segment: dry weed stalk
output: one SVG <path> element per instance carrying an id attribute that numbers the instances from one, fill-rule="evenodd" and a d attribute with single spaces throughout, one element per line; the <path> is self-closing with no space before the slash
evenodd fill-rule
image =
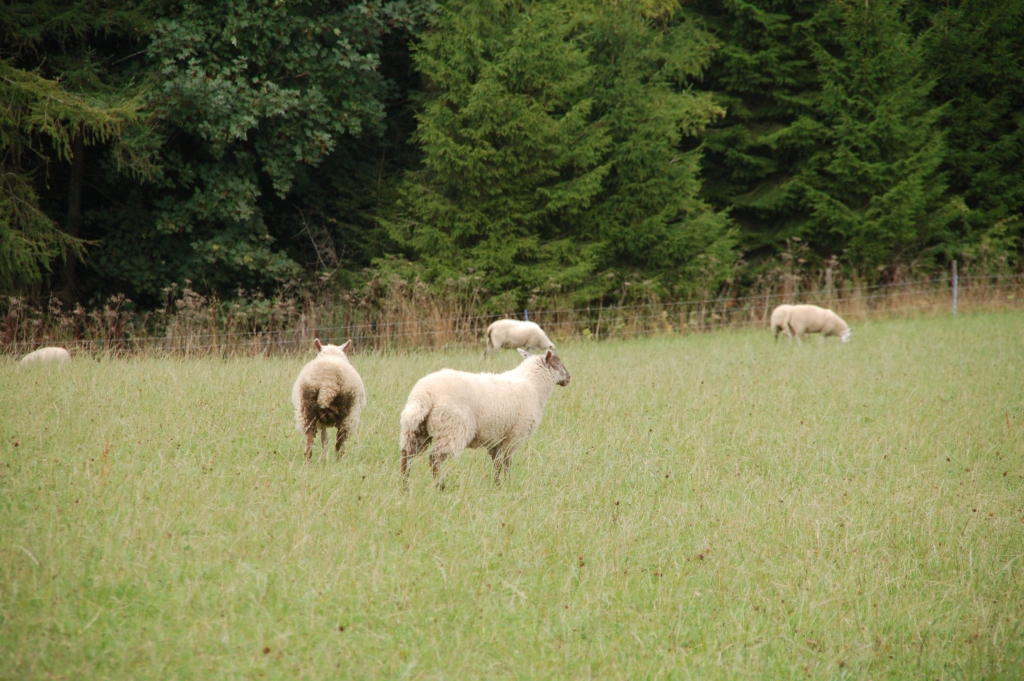
<path id="1" fill-rule="evenodd" d="M 394 275 L 387 278 L 372 278 L 362 289 L 334 295 L 304 295 L 290 288 L 271 298 L 241 290 L 228 302 L 196 292 L 190 285 L 166 288 L 163 308 L 139 313 L 128 298 L 116 296 L 89 312 L 79 305 L 67 311 L 56 298 L 36 303 L 17 297 L 8 297 L 0 311 L 0 353 L 19 356 L 43 345 L 62 345 L 76 352 L 96 355 L 167 354 L 182 356 L 241 356 L 303 354 L 317 337 L 327 341 L 353 337 L 357 347 L 382 350 L 444 347 L 450 345 L 480 343 L 488 323 L 499 317 L 522 318 L 523 310 L 507 310 L 502 314 L 484 314 L 479 311 L 481 296 L 476 280 L 469 276 L 432 291 L 420 281 L 408 282 Z M 810 302 L 834 309 L 852 324 L 872 319 L 949 314 L 951 298 L 949 277 L 916 280 L 910 278 L 884 285 L 868 286 L 856 279 L 843 277 L 834 259 L 826 262 L 821 270 L 805 277 L 795 275 L 796 264 L 762 274 L 742 296 L 734 288 L 697 300 L 671 301 L 650 281 L 627 282 L 615 303 L 573 307 L 569 296 L 535 295 L 527 314 L 557 339 L 629 338 L 664 333 L 694 333 L 727 328 L 766 327 L 771 309 L 782 303 Z M 1024 273 L 1003 273 L 975 278 L 966 273 L 960 277 L 959 310 L 966 312 L 1019 308 L 1024 300 Z"/>

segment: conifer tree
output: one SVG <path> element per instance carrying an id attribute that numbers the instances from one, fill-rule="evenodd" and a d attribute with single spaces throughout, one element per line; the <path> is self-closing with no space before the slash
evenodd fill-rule
<path id="1" fill-rule="evenodd" d="M 141 92 L 130 76 L 121 78 L 97 57 L 99 42 L 108 56 L 132 47 L 148 25 L 145 13 L 135 3 L 77 2 L 70 0 L 40 0 L 30 3 L 11 3 L 0 17 L 0 169 L 0 292 L 23 292 L 39 285 L 57 258 L 65 260 L 64 289 L 71 296 L 76 284 L 75 263 L 83 254 L 81 199 L 87 147 L 103 147 L 107 161 L 121 176 L 151 176 L 157 171 L 152 162 L 155 139 L 150 133 Z M 60 208 L 48 212 L 39 192 L 65 169 L 69 170 L 65 201 L 50 202 Z"/>
<path id="2" fill-rule="evenodd" d="M 514 304 L 533 288 L 560 283 L 575 284 L 595 270 L 598 254 L 593 244 L 571 239 L 572 216 L 586 209 L 598 193 L 608 168 L 604 157 L 609 145 L 608 135 L 592 118 L 593 99 L 589 96 L 594 72 L 575 33 L 579 25 L 565 9 L 550 3 L 457 0 L 447 3 L 416 53 L 416 65 L 428 80 L 427 97 L 415 137 L 424 152 L 424 169 L 412 175 L 407 194 L 410 224 L 408 234 L 399 236 L 419 253 L 427 278 L 440 279 L 478 271 L 484 273 L 488 293 L 503 305 Z"/>
<path id="3" fill-rule="evenodd" d="M 726 110 L 726 117 L 712 124 L 701 136 L 705 151 L 703 196 L 719 209 L 727 209 L 738 227 L 740 245 L 757 270 L 757 261 L 770 260 L 785 248 L 786 240 L 794 236 L 807 237 L 804 210 L 792 181 L 819 143 L 801 117 L 811 113 L 821 86 L 811 44 L 824 33 L 820 13 L 828 4 L 825 0 L 699 0 L 687 4 L 687 9 L 702 20 L 720 44 L 699 86 L 714 93 L 715 101 Z"/>
<path id="4" fill-rule="evenodd" d="M 948 226 L 958 213 L 945 195 L 946 179 L 939 171 L 946 147 L 938 123 L 941 111 L 927 99 L 934 82 L 926 78 L 920 42 L 913 39 L 900 16 L 900 2 L 881 0 L 832 6 L 828 12 L 836 14 L 828 24 L 836 29 L 833 43 L 816 45 L 815 56 L 821 72 L 822 92 L 813 114 L 800 121 L 821 143 L 796 180 L 809 215 L 805 228 L 821 255 L 836 254 L 870 280 L 898 266 L 921 264 L 948 238 Z"/>
<path id="5" fill-rule="evenodd" d="M 702 149 L 680 150 L 685 138 L 693 139 L 724 112 L 707 93 L 696 92 L 690 88 L 709 63 L 715 41 L 694 22 L 682 16 L 677 3 L 665 2 L 647 5 L 595 3 L 584 41 L 595 69 L 593 83 L 594 113 L 612 140 L 607 158 L 610 171 L 604 178 L 601 195 L 576 231 L 605 244 L 602 265 L 653 278 L 682 296 L 715 285 L 729 275 L 735 258 L 735 238 L 725 213 L 716 211 L 700 198 Z"/>
<path id="6" fill-rule="evenodd" d="M 948 174 L 951 192 L 962 196 L 970 211 L 960 227 L 954 247 L 970 249 L 981 241 L 1000 242 L 1007 255 L 1019 254 L 1024 234 L 1024 127 L 1020 118 L 1024 107 L 1024 0 L 966 0 L 956 3 L 921 0 L 910 7 L 920 25 L 926 58 L 937 83 L 931 94 L 932 101 L 946 105 L 942 123 L 946 132 L 947 152 L 943 169 Z"/>
<path id="7" fill-rule="evenodd" d="M 394 233 L 413 250 L 425 275 L 434 280 L 474 272 L 483 277 L 494 306 L 507 308 L 523 301 L 530 292 L 569 289 L 583 297 L 599 294 L 616 277 L 595 277 L 599 273 L 638 271 L 672 285 L 701 275 L 707 282 L 721 277 L 733 260 L 727 220 L 697 198 L 699 154 L 678 151 L 681 135 L 698 133 L 719 111 L 708 99 L 678 87 L 706 63 L 709 40 L 692 27 L 642 15 L 645 5 L 500 1 L 479 3 L 459 0 L 447 4 L 417 53 L 417 65 L 429 82 L 417 138 L 424 152 L 424 168 L 410 177 L 405 225 Z"/>

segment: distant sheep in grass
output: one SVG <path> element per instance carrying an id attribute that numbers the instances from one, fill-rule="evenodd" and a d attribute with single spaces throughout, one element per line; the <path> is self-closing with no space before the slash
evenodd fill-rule
<path id="1" fill-rule="evenodd" d="M 532 322 L 509 319 L 494 321 L 487 329 L 487 345 L 484 354 L 485 358 L 492 349 L 513 348 L 548 350 L 555 351 L 555 346 L 537 324 Z"/>
<path id="2" fill-rule="evenodd" d="M 791 340 L 786 323 L 790 312 L 794 306 L 789 304 L 783 304 L 778 306 L 772 311 L 770 319 L 770 328 L 777 342 L 780 331 Z"/>
<path id="3" fill-rule="evenodd" d="M 425 376 L 416 383 L 401 414 L 401 474 L 408 480 L 410 461 L 433 443 L 430 460 L 433 477 L 442 488 L 441 466 L 446 458 L 459 455 L 465 448 L 487 448 L 492 458 L 496 485 L 507 473 L 513 452 L 537 430 L 546 403 L 556 385 L 565 386 L 570 383 L 570 374 L 557 355 L 549 349 L 544 355 L 532 355 L 520 349 L 523 360 L 516 368 L 501 374 L 470 373 L 446 369 Z"/>
<path id="4" fill-rule="evenodd" d="M 813 305 L 795 305 L 789 312 L 786 322 L 789 335 L 795 336 L 800 343 L 801 338 L 810 333 L 820 333 L 822 337 L 838 336 L 844 344 L 851 340 L 852 332 L 846 323 L 833 311 Z"/>
<path id="5" fill-rule="evenodd" d="M 306 436 L 305 459 L 311 461 L 313 442 L 318 428 L 321 435 L 321 457 L 327 457 L 327 428 L 332 427 L 337 428 L 335 447 L 338 460 L 344 455 L 344 442 L 357 428 L 361 412 L 366 402 L 364 386 L 360 376 L 346 356 L 353 351 L 353 342 L 349 340 L 341 346 L 320 343 L 319 339 L 314 339 L 314 346 L 319 355 L 303 367 L 293 387 L 292 400 L 295 409 L 296 427 Z"/>
<path id="6" fill-rule="evenodd" d="M 38 362 L 50 362 L 65 363 L 71 361 L 71 355 L 67 349 L 60 347 L 42 347 L 28 354 L 20 360 L 20 364 L 26 364 Z"/>

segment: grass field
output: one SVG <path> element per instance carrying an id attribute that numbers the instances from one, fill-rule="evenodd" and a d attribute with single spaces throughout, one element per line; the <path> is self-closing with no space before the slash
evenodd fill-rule
<path id="1" fill-rule="evenodd" d="M 767 331 L 568 345 L 560 349 L 573 381 L 553 394 L 538 433 L 516 455 L 507 484 L 495 489 L 486 452 L 472 449 L 450 464 L 446 491 L 434 489 L 425 457 L 416 460 L 407 492 L 398 475 L 398 414 L 415 379 L 440 367 L 501 371 L 516 364 L 515 352 L 481 360 L 481 350 L 353 357 L 367 385 L 368 405 L 345 460 L 305 463 L 289 400 L 290 386 L 305 358 L 230 360 L 77 360 L 69 367 L 0 365 L 0 677 L 7 679 L 426 678 L 815 678 L 1021 679 L 1024 666 L 1024 313 L 1007 313 L 864 324 L 849 343 L 774 344 Z"/>

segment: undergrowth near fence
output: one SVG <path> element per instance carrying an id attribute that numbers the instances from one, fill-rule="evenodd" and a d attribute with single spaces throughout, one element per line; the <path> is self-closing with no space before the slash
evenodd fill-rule
<path id="1" fill-rule="evenodd" d="M 854 280 L 833 281 L 829 269 L 821 277 L 780 276 L 759 281 L 750 293 L 742 296 L 730 291 L 697 300 L 666 300 L 644 281 L 627 284 L 617 300 L 576 307 L 555 296 L 535 299 L 535 307 L 496 314 L 479 314 L 479 293 L 466 282 L 454 282 L 440 292 L 394 277 L 387 281 L 374 280 L 358 291 L 316 297 L 286 290 L 272 297 L 240 290 L 234 300 L 224 301 L 198 293 L 189 285 L 166 289 L 164 306 L 154 311 L 137 311 L 130 300 L 118 295 L 91 311 L 78 305 L 68 310 L 55 298 L 41 304 L 13 296 L 0 303 L 0 354 L 19 355 L 45 345 L 63 345 L 76 353 L 121 355 L 145 353 L 206 356 L 284 355 L 307 351 L 316 337 L 333 342 L 351 338 L 360 350 L 430 349 L 480 343 L 487 325 L 501 317 L 525 318 L 541 324 L 553 338 L 594 340 L 642 337 L 655 334 L 696 333 L 729 328 L 766 327 L 772 308 L 781 303 L 815 303 L 835 310 L 853 325 L 870 320 L 951 313 L 952 281 L 948 276 L 865 287 Z M 958 306 L 960 312 L 990 311 L 1020 307 L 1024 297 L 1024 274 L 959 277 Z"/>

